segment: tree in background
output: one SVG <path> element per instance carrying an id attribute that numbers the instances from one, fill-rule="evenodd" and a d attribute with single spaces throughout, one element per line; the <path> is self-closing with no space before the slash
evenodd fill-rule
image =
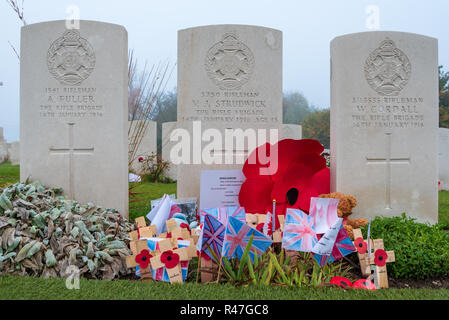
<path id="1" fill-rule="evenodd" d="M 287 92 L 289 93 L 284 93 L 283 98 L 283 123 L 286 124 L 302 124 L 302 123 L 306 117 L 316 110 L 313 106 L 310 106 L 307 100 L 301 93 L 297 92 Z"/>
<path id="2" fill-rule="evenodd" d="M 303 121 L 302 126 L 303 134 L 303 138 L 308 139 L 315 139 L 319 141 L 325 148 L 329 149 L 330 145 L 330 109 L 324 109 L 312 113 Z"/>
<path id="3" fill-rule="evenodd" d="M 177 90 L 176 88 L 171 91 L 166 92 L 156 101 L 154 111 L 151 120 L 157 122 L 157 150 L 158 154 L 162 154 L 162 123 L 167 122 L 177 121 Z"/>
<path id="4" fill-rule="evenodd" d="M 439 66 L 439 127 L 449 128 L 449 72 L 443 72 L 443 66 Z"/>

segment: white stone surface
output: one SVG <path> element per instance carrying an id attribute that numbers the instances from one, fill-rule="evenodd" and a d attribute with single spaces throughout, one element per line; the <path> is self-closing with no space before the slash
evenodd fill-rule
<path id="1" fill-rule="evenodd" d="M 141 174 L 143 169 L 142 164 L 138 161 L 139 157 L 145 158 L 153 154 L 157 155 L 157 123 L 154 121 L 145 121 L 145 124 L 136 124 L 144 122 L 142 120 L 136 120 L 132 121 L 129 121 L 129 129 L 128 140 L 130 150 L 131 148 L 131 143 L 138 143 L 139 145 L 131 160 L 133 160 L 130 165 L 130 169 L 136 173 Z"/>
<path id="2" fill-rule="evenodd" d="M 208 128 L 215 128 L 224 133 L 224 129 L 271 128 L 279 128 L 282 121 L 282 31 L 263 27 L 242 25 L 211 25 L 180 30 L 178 34 L 178 127 L 192 130 L 192 121 L 201 121 L 203 132 Z M 200 197 L 200 170 L 229 169 L 240 169 L 242 164 L 209 164 L 181 164 L 178 168 L 178 197 Z M 235 148 L 232 155 L 247 154 L 249 150 L 239 150 Z M 219 150 L 213 149 L 211 154 L 224 154 L 223 149 Z M 199 154 L 193 151 L 191 156 Z"/>
<path id="3" fill-rule="evenodd" d="M 302 139 L 302 127 L 301 125 L 293 124 L 282 124 L 281 126 L 280 139 L 279 137 L 280 140 L 285 139 L 293 139 L 297 140 Z"/>
<path id="4" fill-rule="evenodd" d="M 174 144 L 174 143 L 170 141 L 170 135 L 172 131 L 176 128 L 177 122 L 164 122 L 166 123 L 162 123 L 162 159 L 165 161 L 171 162 L 170 158 L 170 154 L 171 148 Z M 166 172 L 166 176 L 172 179 L 173 180 L 177 180 L 178 178 L 178 166 L 172 163 L 171 164 L 168 171 Z"/>
<path id="5" fill-rule="evenodd" d="M 438 195 L 437 191 L 438 169 L 438 45 L 436 39 L 415 34 L 395 32 L 371 32 L 351 34 L 335 38 L 331 43 L 331 190 L 351 194 L 357 198 L 358 204 L 354 211 L 354 216 L 368 217 L 381 216 L 398 216 L 404 212 L 409 216 L 416 217 L 419 221 L 438 222 Z"/>
<path id="6" fill-rule="evenodd" d="M 439 128 L 439 172 L 440 190 L 449 190 L 449 129 L 445 128 Z"/>
<path id="7" fill-rule="evenodd" d="M 66 30 L 64 20 L 27 25 L 21 29 L 21 115 L 20 152 L 21 182 L 28 178 L 41 181 L 45 185 L 62 187 L 69 198 L 73 198 L 83 203 L 92 202 L 98 205 L 119 210 L 121 215 L 128 217 L 128 154 L 127 63 L 128 54 L 127 31 L 120 25 L 91 21 L 80 20 L 80 30 Z"/>
<path id="8" fill-rule="evenodd" d="M 12 165 L 19 165 L 20 163 L 20 142 L 16 141 L 11 143 L 8 149 L 8 158 Z"/>

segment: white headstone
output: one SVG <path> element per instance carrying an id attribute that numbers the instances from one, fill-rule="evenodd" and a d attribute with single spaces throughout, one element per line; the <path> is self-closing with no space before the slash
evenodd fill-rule
<path id="1" fill-rule="evenodd" d="M 440 190 L 449 190 L 449 129 L 445 128 L 439 128 L 439 172 Z"/>
<path id="2" fill-rule="evenodd" d="M 436 39 L 416 34 L 397 32 L 384 32 L 380 31 L 351 34 L 335 38 L 331 43 L 331 190 L 351 194 L 359 201 L 354 211 L 355 216 L 369 217 L 380 216 L 398 216 L 404 212 L 419 221 L 438 222 L 438 195 L 437 191 L 438 167 L 438 56 L 438 45 Z"/>
<path id="3" fill-rule="evenodd" d="M 128 130 L 127 87 L 128 83 L 127 70 L 128 51 L 127 42 L 127 31 L 120 25 L 91 21 L 80 20 L 80 29 L 66 29 L 65 22 L 61 20 L 28 25 L 22 28 L 21 37 L 21 118 L 20 151 L 21 181 L 25 181 L 29 176 L 31 180 L 38 180 L 45 185 L 62 187 L 67 196 L 82 203 L 92 202 L 107 208 L 116 208 L 123 216 L 128 217 L 128 147 L 127 134 Z"/>
<path id="4" fill-rule="evenodd" d="M 129 121 L 129 132 L 128 136 L 129 144 L 130 149 L 132 143 L 136 143 L 139 145 L 133 156 L 132 155 L 133 160 L 129 168 L 136 173 L 139 174 L 143 172 L 142 164 L 139 160 L 139 157 L 146 158 L 152 155 L 157 155 L 157 123 L 153 121 L 149 121 L 137 120 Z"/>
<path id="5" fill-rule="evenodd" d="M 3 129 L 4 128 L 0 127 L 0 163 L 2 163 L 8 159 L 8 146 L 5 139 L 4 138 L 3 133 Z"/>
<path id="6" fill-rule="evenodd" d="M 186 129 L 194 133 L 192 121 L 202 121 L 200 134 L 209 128 L 219 129 L 224 137 L 225 129 L 253 129 L 280 128 L 282 121 L 282 31 L 263 27 L 242 25 L 213 25 L 180 30 L 178 34 L 178 109 L 177 113 L 178 127 Z M 213 170 L 240 169 L 243 163 L 225 164 L 205 164 L 202 160 L 199 165 L 195 158 L 202 156 L 197 152 L 191 152 L 191 164 L 180 164 L 178 170 L 178 197 L 199 197 L 200 189 L 200 170 Z M 232 156 L 247 155 L 250 150 L 236 148 L 232 152 Z M 225 154 L 225 146 L 218 148 L 214 147 L 210 153 L 215 156 Z M 200 143 L 203 147 L 209 143 Z M 195 140 L 195 133 L 190 137 Z"/>
<path id="7" fill-rule="evenodd" d="M 8 158 L 12 165 L 19 165 L 20 163 L 20 143 L 17 141 L 11 143 L 8 149 Z"/>

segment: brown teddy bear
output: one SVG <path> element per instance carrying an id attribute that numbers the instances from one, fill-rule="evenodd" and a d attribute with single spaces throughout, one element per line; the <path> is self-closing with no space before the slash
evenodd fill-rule
<path id="1" fill-rule="evenodd" d="M 343 218 L 344 227 L 349 237 L 353 240 L 353 229 L 356 229 L 366 225 L 370 222 L 363 218 L 351 219 L 347 218 L 352 214 L 352 210 L 357 204 L 357 200 L 351 195 L 346 195 L 342 193 L 336 192 L 332 192 L 334 193 L 320 195 L 319 198 L 331 198 L 340 200 L 337 209 L 338 217 Z"/>

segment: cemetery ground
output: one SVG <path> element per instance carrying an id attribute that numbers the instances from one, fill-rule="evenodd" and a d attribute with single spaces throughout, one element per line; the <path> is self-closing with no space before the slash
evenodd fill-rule
<path id="1" fill-rule="evenodd" d="M 4 275 L 0 276 L 0 299 L 163 299 L 167 300 L 174 299 L 234 299 L 238 300 L 251 299 L 278 299 L 282 300 L 303 299 L 384 299 L 390 300 L 409 299 L 449 299 L 449 279 L 445 277 L 419 280 L 403 278 L 399 279 L 390 277 L 390 289 L 384 289 L 375 291 L 359 290 L 347 290 L 325 287 L 310 288 L 306 287 L 297 288 L 278 286 L 261 286 L 257 285 L 243 286 L 234 286 L 230 283 L 224 284 L 196 284 L 194 280 L 196 271 L 196 260 L 192 260 L 190 281 L 181 285 L 171 285 L 167 283 L 141 281 L 136 278 L 110 281 L 102 280 L 89 280 L 82 278 L 80 282 L 80 290 L 68 290 L 65 286 L 65 279 L 47 279 L 32 277 L 24 277 Z M 143 182 L 132 189 L 133 194 L 130 200 L 130 219 L 147 214 L 151 199 L 160 198 L 165 193 L 169 194 L 176 193 L 176 184 L 162 184 Z M 439 191 L 439 220 L 441 227 L 445 232 L 449 233 L 449 191 Z M 7 162 L 0 165 L 0 186 L 19 181 L 19 166 L 14 166 Z M 421 252 L 424 257 L 429 252 Z M 412 261 L 410 263 L 415 264 L 420 262 Z"/>

